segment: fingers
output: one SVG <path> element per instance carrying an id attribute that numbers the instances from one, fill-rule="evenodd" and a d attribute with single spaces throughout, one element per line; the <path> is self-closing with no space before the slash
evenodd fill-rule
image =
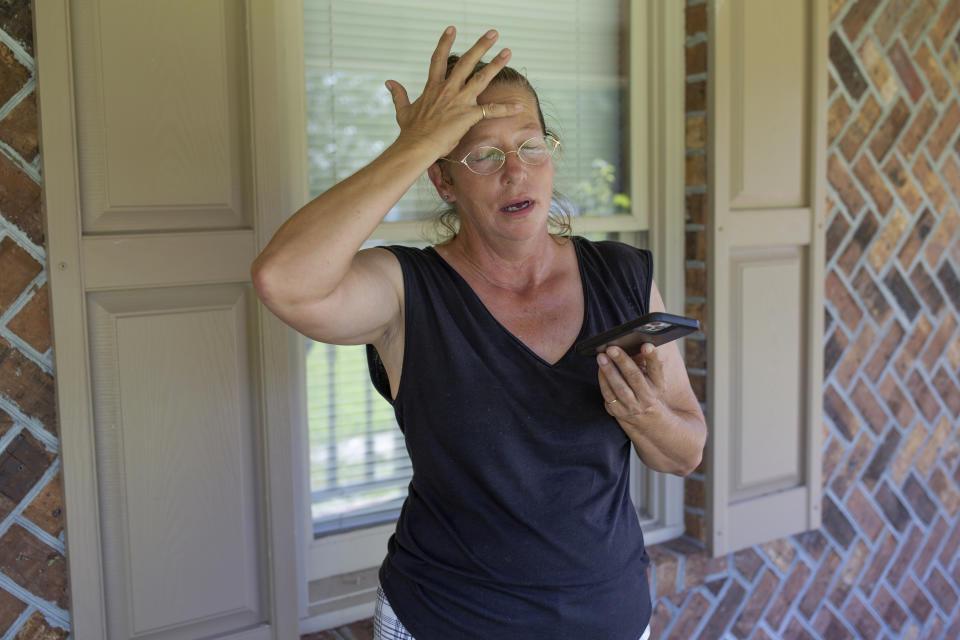
<path id="1" fill-rule="evenodd" d="M 656 404 L 662 394 L 662 382 L 663 378 L 662 365 L 652 349 L 652 344 L 649 348 L 645 346 L 638 358 L 644 358 L 646 371 L 620 348 L 612 347 L 597 356 L 601 391 L 606 402 L 616 399 L 629 414 L 643 412 Z M 650 373 L 651 369 L 661 384 L 656 384 Z M 612 408 L 609 403 L 606 410 L 612 413 Z"/>
<path id="2" fill-rule="evenodd" d="M 398 112 L 403 108 L 407 107 L 410 103 L 408 95 L 404 87 L 397 82 L 392 80 L 389 80 L 384 84 L 390 93 L 396 110 Z"/>
<path id="3" fill-rule="evenodd" d="M 642 368 L 652 385 L 657 388 L 664 388 L 665 378 L 664 362 L 652 344 L 644 344 L 641 350 Z"/>
<path id="4" fill-rule="evenodd" d="M 496 30 L 491 29 L 479 39 L 468 51 L 463 54 L 450 74 L 448 80 L 459 85 L 463 84 L 470 73 L 483 56 L 493 45 L 499 36 Z M 503 52 L 500 53 L 491 64 L 499 60 L 503 60 Z M 509 52 L 505 58 L 509 60 Z"/>
<path id="5" fill-rule="evenodd" d="M 451 48 L 456 37 L 456 28 L 449 25 L 442 35 L 435 50 L 432 55 L 428 75 L 428 82 L 440 83 L 444 81 L 446 74 L 447 61 Z"/>
<path id="6" fill-rule="evenodd" d="M 513 115 L 522 110 L 522 105 L 518 103 L 485 103 L 477 110 L 481 115 L 481 119 L 490 119 L 506 117 Z"/>

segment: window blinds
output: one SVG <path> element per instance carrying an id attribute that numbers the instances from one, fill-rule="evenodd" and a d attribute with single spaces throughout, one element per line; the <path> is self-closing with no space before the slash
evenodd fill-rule
<path id="1" fill-rule="evenodd" d="M 506 46 L 514 52 L 510 64 L 525 74 L 538 93 L 548 128 L 563 141 L 555 160 L 557 189 L 573 206 L 574 213 L 589 215 L 617 213 L 614 195 L 626 191 L 628 158 L 626 54 L 628 48 L 625 0 L 537 0 L 520 3 L 510 0 L 487 0 L 482 4 L 451 1 L 304 0 L 308 159 L 311 195 L 316 196 L 364 166 L 395 140 L 399 131 L 391 98 L 383 82 L 392 78 L 405 86 L 412 101 L 421 94 L 431 55 L 444 28 L 452 23 L 459 31 L 453 53 L 462 53 L 490 28 L 497 28 L 501 37 L 487 59 Z M 402 437 L 389 406 L 370 386 L 362 347 L 340 347 L 307 342 L 307 388 L 310 437 L 310 482 L 315 536 L 391 521 L 399 513 L 411 472 Z M 439 210 L 440 202 L 430 182 L 423 177 L 386 217 L 390 221 L 430 218 Z"/>

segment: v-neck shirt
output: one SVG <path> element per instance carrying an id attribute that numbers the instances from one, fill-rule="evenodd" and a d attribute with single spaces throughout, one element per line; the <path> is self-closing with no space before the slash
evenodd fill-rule
<path id="1" fill-rule="evenodd" d="M 602 404 L 595 359 L 577 354 L 572 347 L 555 363 L 548 363 L 501 324 L 465 280 L 432 248 L 390 247 L 402 267 L 404 290 L 404 352 L 400 384 L 393 405 L 413 466 L 413 479 L 379 576 L 384 590 L 399 619 L 418 640 L 461 638 L 573 638 L 636 639 L 650 620 L 650 600 L 646 572 L 649 562 L 628 485 L 632 443 Z M 573 237 L 584 297 L 584 313 L 578 341 L 648 312 L 652 277 L 651 253 L 616 242 L 595 242 Z M 379 391 L 390 399 L 385 373 L 371 348 L 371 375 Z"/>

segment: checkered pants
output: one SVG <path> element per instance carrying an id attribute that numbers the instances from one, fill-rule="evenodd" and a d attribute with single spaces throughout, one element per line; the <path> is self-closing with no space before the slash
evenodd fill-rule
<path id="1" fill-rule="evenodd" d="M 378 586 L 374 620 L 374 640 L 415 640 L 402 624 L 397 618 L 388 601 L 381 587 Z"/>
<path id="2" fill-rule="evenodd" d="M 378 586 L 374 620 L 374 640 L 415 640 L 398 619 L 392 609 L 381 587 Z M 650 636 L 649 624 L 638 640 L 649 640 Z"/>

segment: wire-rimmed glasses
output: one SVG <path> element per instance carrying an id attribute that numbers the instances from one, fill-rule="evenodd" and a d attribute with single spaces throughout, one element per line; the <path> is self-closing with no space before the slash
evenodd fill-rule
<path id="1" fill-rule="evenodd" d="M 516 153 L 521 161 L 529 165 L 541 165 L 547 162 L 555 153 L 561 142 L 552 136 L 546 136 L 535 136 L 521 143 L 517 149 L 512 151 L 504 151 L 494 146 L 483 146 L 472 150 L 458 161 L 447 158 L 440 158 L 440 160 L 451 162 L 459 162 L 465 166 L 472 172 L 479 175 L 490 175 L 496 173 L 504 166 L 507 153 Z"/>

